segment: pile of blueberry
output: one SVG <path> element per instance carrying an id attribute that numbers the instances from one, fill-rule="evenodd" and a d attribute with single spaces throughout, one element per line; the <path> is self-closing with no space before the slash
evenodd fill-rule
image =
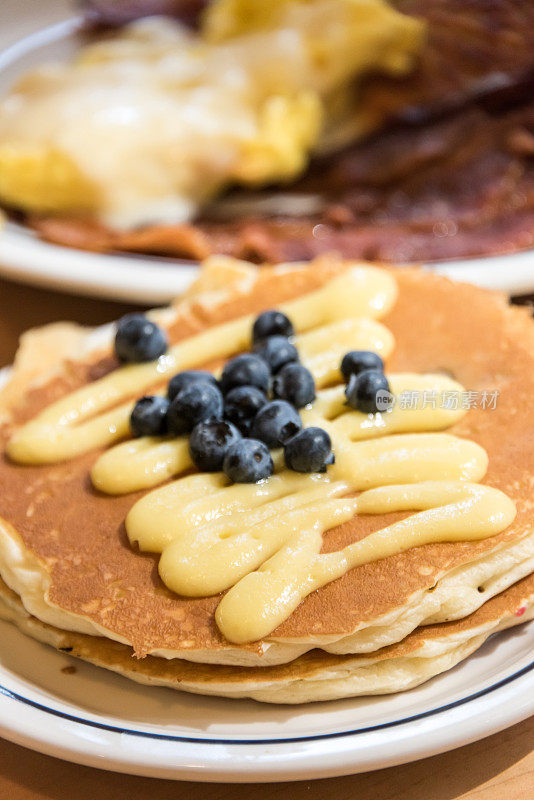
<path id="1" fill-rule="evenodd" d="M 262 313 L 254 322 L 252 334 L 252 352 L 239 355 L 226 363 L 219 381 L 208 371 L 190 370 L 178 373 L 169 382 L 166 396 L 146 396 L 137 401 L 129 420 L 133 436 L 188 435 L 191 460 L 202 471 L 223 471 L 234 482 L 247 483 L 256 482 L 272 475 L 274 467 L 269 449 L 283 447 L 286 466 L 299 473 L 323 472 L 335 461 L 328 432 L 318 427 L 303 428 L 298 410 L 315 399 L 315 383 L 312 375 L 299 361 L 299 354 L 291 339 L 295 333 L 292 323 L 282 312 L 273 310 Z M 383 363 L 376 354 L 365 351 L 352 351 L 344 357 L 341 368 L 345 380 L 347 401 L 352 407 L 371 414 L 377 410 L 371 394 L 382 388 L 389 388 L 383 373 Z M 154 360 L 165 353 L 168 345 L 166 334 L 142 314 L 130 314 L 119 321 L 115 341 L 115 354 L 122 362 L 136 363 Z"/>

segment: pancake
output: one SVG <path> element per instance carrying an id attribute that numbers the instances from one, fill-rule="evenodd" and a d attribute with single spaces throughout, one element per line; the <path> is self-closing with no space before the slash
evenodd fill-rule
<path id="1" fill-rule="evenodd" d="M 215 624 L 214 614 L 221 597 L 184 598 L 167 591 L 157 575 L 158 556 L 132 550 L 124 532 L 124 518 L 142 493 L 106 497 L 93 489 L 87 477 L 99 451 L 49 466 L 20 466 L 3 457 L 0 468 L 3 491 L 0 500 L 0 573 L 7 584 L 20 596 L 27 610 L 40 620 L 58 628 L 107 637 L 131 646 L 138 657 L 153 655 L 199 661 L 255 666 L 289 661 L 315 647 L 334 652 L 368 653 L 403 639 L 419 625 L 461 619 L 534 570 L 534 536 L 532 526 L 532 476 L 534 472 L 534 425 L 528 413 L 534 388 L 534 327 L 525 310 L 509 308 L 502 296 L 412 269 L 394 271 L 399 293 L 395 306 L 382 321 L 393 332 L 396 343 L 387 371 L 442 372 L 455 376 L 469 391 L 499 390 L 496 409 L 473 408 L 448 431 L 479 443 L 489 454 L 489 469 L 484 482 L 507 493 L 517 503 L 517 518 L 504 532 L 483 541 L 424 545 L 356 568 L 312 594 L 264 641 L 236 646 L 226 641 Z M 207 291 L 181 302 L 162 315 L 174 342 L 222 322 L 310 292 L 347 271 L 348 265 L 324 258 L 307 267 L 283 266 L 258 270 L 238 264 L 237 280 L 226 290 Z M 33 381 L 26 394 L 4 411 L 3 439 L 52 401 L 106 374 L 117 365 L 104 341 L 109 331 L 96 338 L 92 335 L 78 357 L 58 364 Z M 323 549 L 327 553 L 407 515 L 397 514 L 359 516 L 327 532 Z M 221 261 L 223 271 L 231 262 Z"/>
<path id="2" fill-rule="evenodd" d="M 463 620 L 424 627 L 411 634 L 402 642 L 382 649 L 367 656 L 334 656 L 319 650 L 311 651 L 287 665 L 250 668 L 195 664 L 177 659 L 171 661 L 151 656 L 141 660 L 135 658 L 131 648 L 104 638 L 66 632 L 42 622 L 28 614 L 16 594 L 0 581 L 0 618 L 15 623 L 22 632 L 69 655 L 107 669 L 142 684 L 202 694 L 233 698 L 251 698 L 262 702 L 292 704 L 332 700 L 355 696 L 380 695 L 409 690 L 458 664 L 482 646 L 494 633 L 526 622 L 534 617 L 534 576 L 529 576 L 486 603 L 477 611 Z"/>

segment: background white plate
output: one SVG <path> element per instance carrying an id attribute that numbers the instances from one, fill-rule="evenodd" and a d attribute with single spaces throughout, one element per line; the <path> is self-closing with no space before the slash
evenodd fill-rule
<path id="1" fill-rule="evenodd" d="M 44 243 L 22 226 L 10 224 L 0 233 L 0 273 L 12 279 L 36 285 L 75 293 L 148 304 L 166 302 L 186 289 L 195 277 L 196 265 L 192 262 L 148 256 L 95 254 Z M 0 95 L 4 93 L 17 77 L 31 67 L 49 59 L 68 58 L 80 45 L 79 18 L 72 15 L 73 5 L 66 0 L 42 0 L 38 3 L 22 3 L 18 0 L 1 0 L 0 51 Z M 448 262 L 431 268 L 451 277 L 514 294 L 534 292 L 534 251 L 507 256 Z"/>
<path id="2" fill-rule="evenodd" d="M 167 303 L 186 290 L 196 277 L 198 268 L 195 263 L 147 256 L 104 254 L 97 254 L 54 245 L 40 240 L 32 231 L 9 222 L 5 229 L 0 232 L 0 274 L 20 282 L 71 293 L 144 304 Z"/>

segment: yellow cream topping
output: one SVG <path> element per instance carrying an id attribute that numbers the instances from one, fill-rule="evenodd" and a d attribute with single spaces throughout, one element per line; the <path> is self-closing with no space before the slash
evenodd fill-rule
<path id="1" fill-rule="evenodd" d="M 353 88 L 361 77 L 373 70 L 400 76 L 412 67 L 422 39 L 423 23 L 399 13 L 382 0 L 256 0 L 251 4 L 214 0 L 199 32 L 192 32 L 171 19 L 153 18 L 137 22 L 111 37 L 82 48 L 73 63 L 43 65 L 24 76 L 0 104 L 0 198 L 7 203 L 35 212 L 89 212 L 116 228 L 131 228 L 142 224 L 185 222 L 231 183 L 254 184 L 291 180 L 305 169 L 311 152 L 348 121 L 352 137 L 366 129 Z M 344 120 L 335 111 L 342 107 Z"/>
<path id="2" fill-rule="evenodd" d="M 443 432 L 467 412 L 441 401 L 452 393 L 462 391 L 461 385 L 445 375 L 389 374 L 392 395 L 416 392 L 433 397 L 433 402 L 410 410 L 397 405 L 387 412 L 368 415 L 347 409 L 338 365 L 348 349 L 372 349 L 386 357 L 394 346 L 392 334 L 377 320 L 391 308 L 397 295 L 392 275 L 380 269 L 354 266 L 319 290 L 279 306 L 293 321 L 302 362 L 311 369 L 319 389 L 316 402 L 302 411 L 303 425 L 319 425 L 330 433 L 337 462 L 323 475 L 301 475 L 285 469 L 281 453 L 274 453 L 275 475 L 254 485 L 232 485 L 223 474 L 189 474 L 167 482 L 192 468 L 186 438 L 142 438 L 116 445 L 97 458 L 92 470 L 93 485 L 110 495 L 153 489 L 133 506 L 126 519 L 128 538 L 142 550 L 161 553 L 158 572 L 166 585 L 178 594 L 194 597 L 225 593 L 215 614 L 218 627 L 229 641 L 240 644 L 269 636 L 309 594 L 357 566 L 433 542 L 475 541 L 503 531 L 515 517 L 515 505 L 504 493 L 478 483 L 486 473 L 488 461 L 485 451 L 473 442 Z M 8 445 L 9 456 L 23 463 L 53 463 L 126 438 L 133 398 L 177 371 L 234 354 L 249 347 L 253 316 L 245 316 L 181 341 L 156 363 L 123 367 L 50 406 L 15 433 Z M 396 511 L 417 512 L 338 551 L 322 553 L 323 533 L 359 514 L 378 514 Z"/>

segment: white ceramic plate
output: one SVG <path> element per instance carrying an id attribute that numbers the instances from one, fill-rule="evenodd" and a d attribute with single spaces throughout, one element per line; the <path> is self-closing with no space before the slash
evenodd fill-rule
<path id="1" fill-rule="evenodd" d="M 25 228 L 10 223 L 0 234 L 0 274 L 22 282 L 75 293 L 148 304 L 165 302 L 184 291 L 194 278 L 197 266 L 192 262 L 146 256 L 94 254 L 49 244 L 41 241 Z M 18 76 L 33 66 L 47 60 L 70 57 L 80 45 L 79 18 L 74 17 L 68 0 L 44 0 L 27 8 L 17 0 L 2 0 L 2 23 L 0 30 L 0 95 L 5 92 Z M 432 268 L 451 277 L 516 294 L 534 292 L 534 255 L 533 251 L 506 256 L 450 262 Z"/>
<path id="2" fill-rule="evenodd" d="M 147 688 L 78 661 L 27 638 L 7 622 L 0 622 L 0 736 L 42 752 L 91 766 L 142 775 L 187 780 L 237 782 L 278 781 L 329 777 L 381 768 L 419 759 L 472 742 L 520 721 L 534 712 L 534 622 L 496 636 L 462 665 L 405 694 L 286 707 L 264 705 L 250 701 L 198 697 L 160 688 Z M 75 665 L 75 674 L 63 674 L 62 668 Z"/>

